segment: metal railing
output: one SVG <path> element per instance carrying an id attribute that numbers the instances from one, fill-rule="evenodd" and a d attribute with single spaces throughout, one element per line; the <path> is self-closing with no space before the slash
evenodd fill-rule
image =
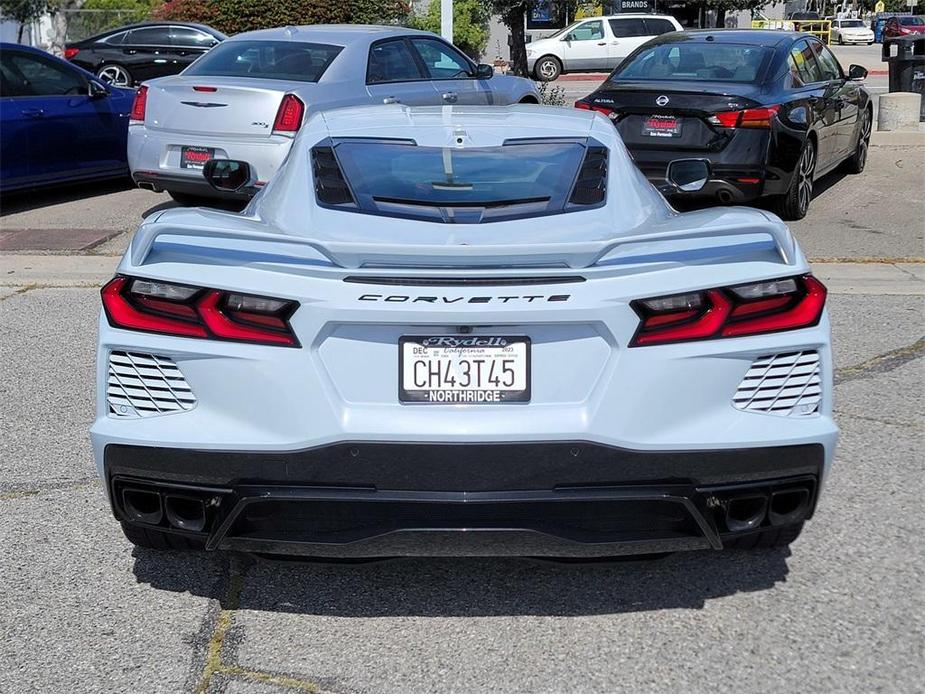
<path id="1" fill-rule="evenodd" d="M 753 19 L 751 22 L 751 29 L 765 29 L 802 32 L 816 36 L 826 44 L 830 44 L 831 32 L 831 20 L 814 20 L 810 19 L 798 20 L 783 20 Z"/>

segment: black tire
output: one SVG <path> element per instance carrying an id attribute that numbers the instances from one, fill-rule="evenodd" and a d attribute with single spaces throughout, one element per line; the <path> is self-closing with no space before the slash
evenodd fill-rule
<path id="1" fill-rule="evenodd" d="M 847 172 L 851 174 L 858 174 L 862 173 L 865 167 L 869 151 L 869 145 L 872 127 L 872 113 L 869 109 L 865 109 L 860 116 L 861 120 L 858 126 L 858 140 L 855 153 L 845 161 L 844 167 Z"/>
<path id="2" fill-rule="evenodd" d="M 555 81 L 562 74 L 562 67 L 561 62 L 554 56 L 548 55 L 540 58 L 534 65 L 534 75 L 538 81 L 543 81 L 548 82 Z"/>
<path id="3" fill-rule="evenodd" d="M 748 534 L 743 536 L 724 540 L 724 549 L 746 550 L 784 548 L 788 546 L 799 537 L 803 527 L 803 522 Z"/>
<path id="4" fill-rule="evenodd" d="M 812 139 L 807 137 L 801 150 L 789 189 L 776 203 L 777 214 L 786 221 L 795 221 L 805 217 L 812 199 L 813 178 L 816 161 L 816 148 Z"/>
<path id="5" fill-rule="evenodd" d="M 125 538 L 134 545 L 141 548 L 157 550 L 173 550 L 190 551 L 203 550 L 205 546 L 204 539 L 194 538 L 123 523 L 121 525 Z"/>

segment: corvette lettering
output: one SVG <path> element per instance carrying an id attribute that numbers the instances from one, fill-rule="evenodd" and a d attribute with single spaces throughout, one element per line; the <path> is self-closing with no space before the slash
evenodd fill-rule
<path id="1" fill-rule="evenodd" d="M 537 302 L 564 302 L 570 300 L 570 295 L 529 295 L 454 297 L 442 296 L 420 296 L 398 295 L 364 294 L 357 299 L 361 301 L 392 303 L 408 303 L 455 304 L 459 303 L 478 304 L 520 302 L 532 303 Z"/>

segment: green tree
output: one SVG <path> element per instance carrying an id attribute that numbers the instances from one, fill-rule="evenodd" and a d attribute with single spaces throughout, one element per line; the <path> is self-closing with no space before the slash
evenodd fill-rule
<path id="1" fill-rule="evenodd" d="M 490 15 L 484 3 L 480 0 L 454 0 L 453 7 L 453 43 L 471 58 L 477 61 L 485 49 L 489 34 L 488 24 Z M 411 16 L 410 24 L 415 28 L 439 34 L 441 29 L 441 0 L 432 0 L 425 15 Z"/>
<path id="2" fill-rule="evenodd" d="M 25 26 L 35 21 L 47 11 L 48 7 L 48 0 L 0 0 L 0 11 L 5 17 L 13 20 L 19 23 L 17 38 L 17 42 L 21 43 Z"/>
<path id="3" fill-rule="evenodd" d="M 531 0 L 480 0 L 491 15 L 498 15 L 510 32 L 511 38 L 511 68 L 514 74 L 527 76 L 527 65 L 525 41 L 525 25 L 527 12 L 532 4 Z"/>

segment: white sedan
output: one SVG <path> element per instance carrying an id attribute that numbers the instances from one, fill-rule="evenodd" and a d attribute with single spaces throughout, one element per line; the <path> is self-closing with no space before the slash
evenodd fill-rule
<path id="1" fill-rule="evenodd" d="M 874 41 L 874 33 L 866 23 L 859 19 L 837 19 L 832 21 L 831 26 L 831 37 L 830 41 L 841 45 L 852 44 L 862 44 L 871 45 Z"/>
<path id="2" fill-rule="evenodd" d="M 677 213 L 634 164 L 608 118 L 593 112 L 542 107 L 394 107 L 340 109 L 314 115 L 301 129 L 282 168 L 240 214 L 203 209 L 172 209 L 153 215 L 139 227 L 115 277 L 103 288 L 98 350 L 98 406 L 91 434 L 96 461 L 117 519 L 131 543 L 152 548 L 224 549 L 337 557 L 456 555 L 604 556 L 708 548 L 781 547 L 794 540 L 813 511 L 831 465 L 838 431 L 832 417 L 832 356 L 825 292 L 784 223 L 769 213 L 740 207 Z M 212 159 L 204 174 L 219 189 L 237 192 L 256 180 L 248 162 Z M 694 190 L 710 178 L 706 161 L 686 158 L 670 164 L 665 186 Z"/>

